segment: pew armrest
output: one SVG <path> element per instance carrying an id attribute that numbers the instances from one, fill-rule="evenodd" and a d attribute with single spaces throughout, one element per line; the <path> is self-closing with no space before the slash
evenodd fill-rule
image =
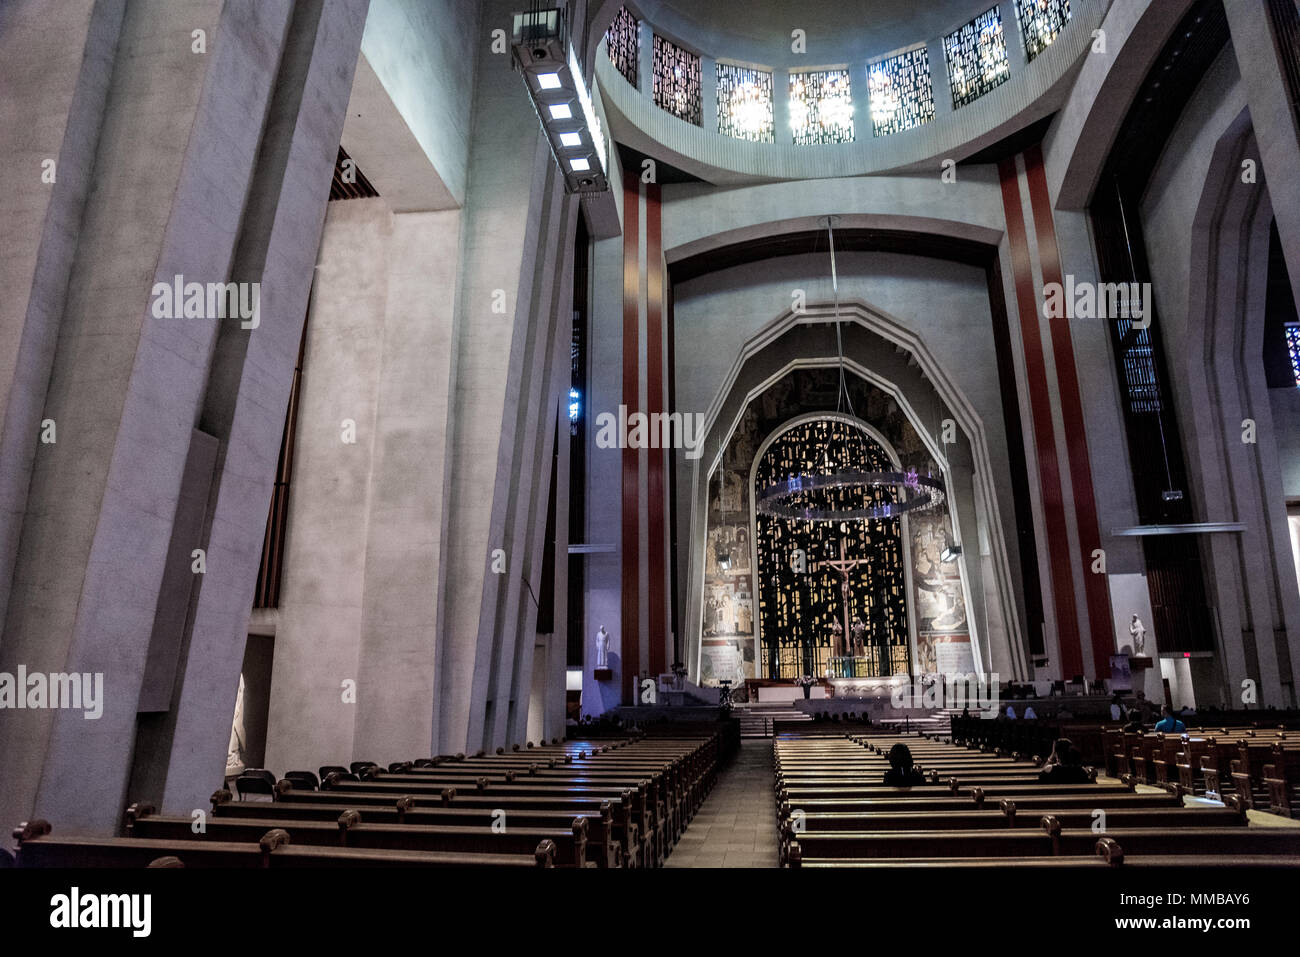
<path id="1" fill-rule="evenodd" d="M 1103 837 L 1098 840 L 1095 849 L 1095 854 L 1103 858 L 1108 865 L 1115 866 L 1123 865 L 1124 859 L 1124 853 L 1121 846 L 1113 838 Z"/>

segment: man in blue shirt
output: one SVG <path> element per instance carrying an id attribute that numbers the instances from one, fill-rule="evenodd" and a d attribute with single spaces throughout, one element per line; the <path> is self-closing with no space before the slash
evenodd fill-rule
<path id="1" fill-rule="evenodd" d="M 1154 730 L 1157 732 L 1181 734 L 1186 732 L 1186 727 L 1184 723 L 1174 715 L 1168 705 L 1162 706 L 1162 719 L 1156 723 Z"/>

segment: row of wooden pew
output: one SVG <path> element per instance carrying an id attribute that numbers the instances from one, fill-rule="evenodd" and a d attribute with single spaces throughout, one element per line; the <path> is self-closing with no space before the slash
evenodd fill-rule
<path id="1" fill-rule="evenodd" d="M 1013 865 L 1030 867 L 1115 866 L 1300 866 L 1300 829 L 1250 827 L 1241 807 L 1185 807 L 1180 795 L 1167 791 L 1138 792 L 1133 782 L 1096 782 L 1077 784 L 1044 784 L 1038 777 L 1042 755 L 1026 755 L 1020 760 L 921 735 L 866 732 L 835 737 L 790 734 L 775 738 L 776 799 L 782 865 L 793 867 L 983 867 Z M 891 746 L 906 743 L 928 783 L 910 788 L 886 787 L 883 782 Z"/>
<path id="2" fill-rule="evenodd" d="M 268 801 L 238 800 L 225 788 L 215 792 L 198 828 L 195 815 L 163 815 L 138 802 L 127 808 L 124 836 L 107 838 L 57 834 L 45 820 L 26 821 L 15 832 L 19 867 L 97 867 L 174 866 L 197 867 L 659 867 L 714 784 L 729 745 L 721 733 L 689 733 L 683 735 L 572 741 L 520 751 L 448 756 L 327 773 L 318 790 L 278 780 Z"/>
<path id="3" fill-rule="evenodd" d="M 1113 776 L 1168 788 L 1181 794 L 1204 795 L 1239 805 L 1242 810 L 1257 809 L 1292 818 L 1300 804 L 1300 734 L 1282 729 L 1264 730 L 1251 727 L 1191 728 L 1185 734 L 1133 733 L 1114 728 L 1105 730 L 1107 770 Z"/>

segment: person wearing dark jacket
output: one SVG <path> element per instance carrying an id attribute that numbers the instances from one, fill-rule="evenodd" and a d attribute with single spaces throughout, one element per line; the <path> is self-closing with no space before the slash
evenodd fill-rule
<path id="1" fill-rule="evenodd" d="M 894 745 L 889 752 L 888 757 L 891 767 L 884 775 L 884 782 L 885 786 L 902 787 L 908 787 L 925 784 L 924 774 L 915 769 L 912 755 L 908 746 L 900 742 Z"/>
<path id="2" fill-rule="evenodd" d="M 1082 753 L 1075 747 L 1071 745 L 1065 748 L 1064 755 L 1060 763 L 1054 763 L 1041 772 L 1038 777 L 1039 783 L 1052 784 L 1080 784 L 1090 782 L 1090 777 L 1082 762 Z"/>

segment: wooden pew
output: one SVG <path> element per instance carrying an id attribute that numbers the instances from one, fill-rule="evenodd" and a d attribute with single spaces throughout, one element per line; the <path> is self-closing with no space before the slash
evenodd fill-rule
<path id="1" fill-rule="evenodd" d="M 36 819 L 20 826 L 13 834 L 18 840 L 17 867 L 133 868 L 154 866 L 161 858 L 174 857 L 185 867 L 252 868 L 387 867 L 419 868 L 554 867 L 556 847 L 548 843 L 540 844 L 532 854 L 492 854 L 378 850 L 341 847 L 294 846 L 286 831 L 274 829 L 263 834 L 258 841 L 246 843 L 199 840 L 174 840 L 64 836 L 55 836 L 48 822 Z"/>
<path id="2" fill-rule="evenodd" d="M 1300 747 L 1284 747 L 1279 743 L 1275 743 L 1272 748 L 1272 763 L 1263 766 L 1263 782 L 1269 794 L 1269 812 L 1293 818 L 1300 792 Z"/>
<path id="3" fill-rule="evenodd" d="M 636 793 L 628 788 L 617 798 L 602 795 L 590 796 L 574 792 L 542 797 L 534 796 L 505 795 L 489 791 L 462 791 L 456 788 L 446 788 L 435 794 L 395 794 L 379 792 L 286 792 L 285 800 L 297 807 L 308 806 L 321 808 L 335 817 L 344 810 L 354 807 L 364 813 L 379 808 L 395 808 L 399 804 L 415 813 L 438 810 L 456 810 L 468 813 L 488 814 L 497 809 L 504 809 L 508 816 L 515 813 L 562 812 L 592 816 L 600 814 L 602 806 L 609 805 L 613 816 L 612 834 L 619 848 L 622 867 L 654 866 L 653 860 L 646 862 L 650 851 L 647 838 L 641 828 L 642 817 L 635 804 Z M 214 815 L 221 816 L 230 800 L 229 792 L 219 791 L 213 795 Z M 246 806 L 243 802 L 229 804 L 231 811 Z M 278 803 L 262 806 L 275 808 Z"/>
<path id="4" fill-rule="evenodd" d="M 334 822 L 279 818 L 264 821 L 217 817 L 207 820 L 205 835 L 193 835 L 191 818 L 137 813 L 131 821 L 128 837 L 166 841 L 207 840 L 230 843 L 255 843 L 267 832 L 278 828 L 288 832 L 293 846 L 342 847 L 377 850 L 395 850 L 465 854 L 526 854 L 548 839 L 556 845 L 555 865 L 581 868 L 585 865 L 588 830 L 586 817 L 573 818 L 568 829 L 541 829 L 510 825 L 498 830 L 491 827 L 367 823 L 358 811 L 351 809 L 342 812 Z"/>
<path id="5" fill-rule="evenodd" d="M 391 826 L 414 825 L 453 827 L 490 827 L 497 821 L 497 811 L 504 811 L 506 827 L 559 830 L 571 825 L 574 817 L 583 817 L 587 824 L 587 861 L 599 867 L 619 867 L 623 865 L 624 852 L 614 829 L 612 805 L 607 801 L 602 801 L 595 816 L 587 809 L 543 810 L 531 809 L 509 810 L 503 808 L 417 807 L 412 802 L 393 802 L 388 806 L 369 806 L 362 808 L 339 807 L 327 804 L 280 802 L 271 803 L 229 802 L 214 806 L 214 817 L 219 820 L 256 821 L 268 827 L 267 821 L 338 822 L 342 815 L 355 811 L 365 823 Z M 127 810 L 128 835 L 132 835 L 134 821 L 153 811 L 145 806 L 133 805 Z M 563 845 L 557 845 L 562 856 Z"/>
<path id="6" fill-rule="evenodd" d="M 803 832 L 797 836 L 803 858 L 845 858 L 858 859 L 950 857 L 969 858 L 1060 856 L 1082 856 L 1094 853 L 1099 836 L 1089 828 L 1065 829 L 1054 818 L 1047 818 L 1041 829 L 934 830 L 920 831 Z M 1170 855 L 1195 854 L 1245 854 L 1289 856 L 1300 864 L 1300 833 L 1285 829 L 1232 827 L 1228 828 L 1133 828 L 1124 830 L 1117 839 L 1127 853 Z"/>

